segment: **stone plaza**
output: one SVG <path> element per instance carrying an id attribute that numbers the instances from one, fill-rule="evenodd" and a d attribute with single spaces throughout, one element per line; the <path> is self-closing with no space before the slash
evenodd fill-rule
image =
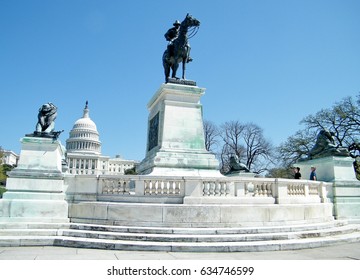
<path id="1" fill-rule="evenodd" d="M 8 174 L 7 190 L 0 202 L 0 247 L 23 246 L 49 246 L 136 251 L 190 252 L 251 252 L 305 249 L 360 241 L 360 184 L 356 177 L 351 158 L 344 156 L 330 156 L 299 162 L 304 175 L 315 164 L 319 170 L 318 181 L 255 177 L 253 173 L 238 172 L 225 176 L 219 172 L 219 163 L 214 154 L 206 150 L 201 99 L 205 93 L 205 88 L 198 87 L 195 82 L 184 79 L 185 71 L 183 66 L 183 79 L 176 78 L 175 74 L 180 60 L 184 64 L 189 61 L 189 47 L 184 43 L 177 47 L 175 40 L 165 52 L 163 58 L 166 80 L 153 95 L 146 106 L 149 110 L 146 155 L 137 167 L 137 175 L 106 174 L 100 165 L 100 144 L 95 126 L 89 118 L 87 104 L 82 118 L 75 124 L 65 150 L 57 138 L 58 134 L 50 130 L 52 123 L 21 139 L 21 150 L 18 166 Z M 179 38 L 186 35 L 187 28 L 191 26 L 198 28 L 199 22 L 188 14 L 180 26 Z M 77 148 L 94 151 L 79 158 L 73 152 Z M 66 151 L 71 165 L 66 168 L 64 161 Z M 87 141 L 79 141 L 84 136 Z M 93 129 L 84 131 L 84 127 Z M 173 72 L 170 78 L 170 68 Z"/>
<path id="2" fill-rule="evenodd" d="M 124 250 L 141 250 L 179 252 L 203 252 L 272 251 L 310 248 L 360 240 L 359 223 L 359 183 L 355 178 L 350 159 L 332 157 L 316 162 L 317 167 L 325 166 L 330 176 L 317 181 L 271 178 L 257 178 L 251 175 L 227 176 L 220 174 L 215 156 L 205 150 L 200 98 L 205 92 L 205 88 L 171 83 L 161 85 L 148 104 L 149 112 L 147 154 L 139 166 L 139 175 L 116 175 L 72 174 L 63 170 L 62 161 L 64 152 L 59 141 L 54 139 L 26 136 L 21 139 L 22 147 L 18 166 L 9 175 L 6 192 L 0 202 L 0 246 L 56 246 Z M 314 162 L 304 162 L 301 170 L 306 170 L 306 164 L 310 165 Z"/>

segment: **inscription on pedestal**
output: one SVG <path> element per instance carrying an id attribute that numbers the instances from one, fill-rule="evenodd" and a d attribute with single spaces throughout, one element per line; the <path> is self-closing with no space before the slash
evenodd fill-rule
<path id="1" fill-rule="evenodd" d="M 158 145 L 158 138 L 159 120 L 159 111 L 150 121 L 149 127 L 148 142 L 148 151 L 149 151 Z"/>

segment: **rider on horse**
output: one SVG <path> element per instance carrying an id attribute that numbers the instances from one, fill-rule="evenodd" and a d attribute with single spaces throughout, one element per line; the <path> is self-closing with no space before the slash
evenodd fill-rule
<path id="1" fill-rule="evenodd" d="M 173 41 L 179 36 L 179 32 L 181 23 L 177 20 L 173 23 L 173 26 L 175 27 L 170 28 L 164 35 L 166 40 L 169 41 L 167 48 L 168 52 L 168 57 L 166 58 L 170 59 L 170 57 L 174 56 L 174 48 Z M 187 62 L 191 62 L 193 60 L 190 56 L 190 46 L 191 45 L 187 44 L 188 53 L 188 57 Z"/>

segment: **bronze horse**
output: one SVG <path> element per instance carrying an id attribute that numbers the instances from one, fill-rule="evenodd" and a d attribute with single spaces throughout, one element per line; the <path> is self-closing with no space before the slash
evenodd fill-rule
<path id="1" fill-rule="evenodd" d="M 171 56 L 166 49 L 162 58 L 165 76 L 166 83 L 170 77 L 170 69 L 173 71 L 171 77 L 177 79 L 176 74 L 180 62 L 182 62 L 182 79 L 185 79 L 185 75 L 186 63 L 188 62 L 189 54 L 190 49 L 188 43 L 188 29 L 192 27 L 199 27 L 200 23 L 197 19 L 188 14 L 187 14 L 184 20 L 180 23 L 179 33 L 178 37 L 173 40 L 172 45 L 173 50 Z"/>

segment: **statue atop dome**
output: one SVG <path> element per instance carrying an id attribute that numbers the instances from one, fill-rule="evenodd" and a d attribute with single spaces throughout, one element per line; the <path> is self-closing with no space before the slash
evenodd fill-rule
<path id="1" fill-rule="evenodd" d="M 101 143 L 99 139 L 99 135 L 96 124 L 94 122 L 90 117 L 89 101 L 86 101 L 83 111 L 82 117 L 75 121 L 74 125 L 69 134 L 69 138 L 66 141 L 66 148 L 68 152 L 74 153 L 97 154 L 101 154 Z"/>
<path id="2" fill-rule="evenodd" d="M 83 118 L 89 118 L 89 112 L 88 103 L 88 99 L 85 104 L 84 113 L 83 114 Z"/>

